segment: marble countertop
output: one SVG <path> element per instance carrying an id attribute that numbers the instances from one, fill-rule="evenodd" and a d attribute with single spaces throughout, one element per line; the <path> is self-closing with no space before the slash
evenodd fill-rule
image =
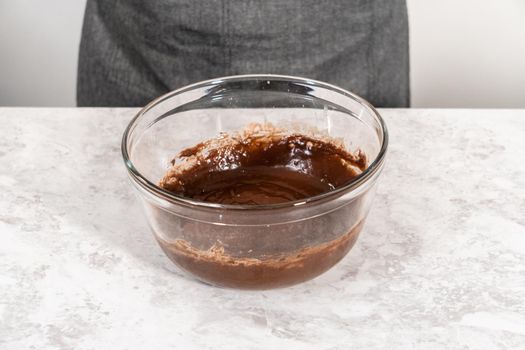
<path id="1" fill-rule="evenodd" d="M 355 247 L 343 261 L 322 276 L 296 287 L 262 292 L 247 292 L 210 287 L 183 276 L 158 248 L 148 228 L 125 171 L 120 152 L 120 136 L 136 109 L 88 109 L 0 108 L 0 349 L 191 349 L 351 349 L 525 349 L 525 110 L 382 110 L 391 135 L 390 152 L 369 219 Z"/>

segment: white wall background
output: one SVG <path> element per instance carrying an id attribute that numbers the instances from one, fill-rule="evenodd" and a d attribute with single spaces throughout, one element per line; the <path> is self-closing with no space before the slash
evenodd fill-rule
<path id="1" fill-rule="evenodd" d="M 76 90 L 76 73 L 78 50 L 85 0 L 0 0 L 0 106 L 74 106 Z"/>
<path id="2" fill-rule="evenodd" d="M 525 107 L 525 0 L 407 0 L 410 24 L 412 106 L 417 107 Z"/>
<path id="3" fill-rule="evenodd" d="M 525 0 L 408 0 L 411 37 L 411 78 L 413 107 L 525 107 Z M 0 106 L 75 106 L 76 65 L 85 0 L 0 0 Z"/>

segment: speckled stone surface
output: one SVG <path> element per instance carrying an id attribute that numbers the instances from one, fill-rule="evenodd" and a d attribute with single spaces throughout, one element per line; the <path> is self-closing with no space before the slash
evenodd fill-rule
<path id="1" fill-rule="evenodd" d="M 525 349 L 525 110 L 382 110 L 391 134 L 390 154 L 369 219 L 355 247 L 341 263 L 320 278 L 291 288 L 260 292 L 246 292 L 209 287 L 182 275 L 162 253 L 150 233 L 126 174 L 120 153 L 120 137 L 135 109 L 27 109 L 5 108 L 0 110 L 0 349 L 193 349 L 275 349 Z"/>

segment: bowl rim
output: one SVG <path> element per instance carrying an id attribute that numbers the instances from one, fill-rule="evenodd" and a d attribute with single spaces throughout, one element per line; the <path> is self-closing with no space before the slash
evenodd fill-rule
<path id="1" fill-rule="evenodd" d="M 177 205 L 183 205 L 198 208 L 216 210 L 240 210 L 247 211 L 279 209 L 309 206 L 315 203 L 319 203 L 325 200 L 338 197 L 359 187 L 367 182 L 381 169 L 385 159 L 389 140 L 389 135 L 385 122 L 375 107 L 365 99 L 349 91 L 328 83 L 303 77 L 273 74 L 248 74 L 227 76 L 197 82 L 180 88 L 159 96 L 140 109 L 127 126 L 123 134 L 121 144 L 121 153 L 129 175 L 134 183 L 156 197 Z M 273 204 L 251 205 L 225 204 L 205 202 L 181 196 L 166 190 L 150 181 L 137 170 L 131 161 L 128 151 L 128 141 L 140 118 L 152 108 L 167 99 L 185 92 L 212 85 L 216 85 L 224 82 L 245 81 L 247 80 L 269 80 L 288 81 L 331 90 L 353 99 L 369 110 L 378 123 L 383 137 L 381 146 L 377 155 L 370 165 L 360 174 L 336 189 L 316 195 L 297 200 Z"/>

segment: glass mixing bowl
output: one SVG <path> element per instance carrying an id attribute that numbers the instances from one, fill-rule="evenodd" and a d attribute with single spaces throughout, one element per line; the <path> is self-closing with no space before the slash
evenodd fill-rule
<path id="1" fill-rule="evenodd" d="M 370 208 L 377 181 L 384 164 L 388 140 L 385 124 L 376 110 L 365 100 L 347 91 L 325 83 L 302 78 L 272 75 L 249 75 L 228 77 L 196 83 L 159 97 L 138 112 L 125 131 L 122 142 L 122 153 L 129 176 L 140 198 L 150 227 L 164 252 L 180 268 L 203 282 L 217 286 L 247 289 L 264 289 L 287 286 L 312 279 L 330 268 L 343 258 L 355 243 Z M 311 131 L 341 140 L 348 151 L 361 150 L 367 155 L 368 167 L 361 174 L 334 190 L 296 201 L 265 205 L 229 205 L 197 201 L 169 192 L 158 186 L 159 181 L 171 165 L 170 161 L 180 151 L 221 134 L 239 131 L 251 123 L 271 123 L 297 133 Z"/>

